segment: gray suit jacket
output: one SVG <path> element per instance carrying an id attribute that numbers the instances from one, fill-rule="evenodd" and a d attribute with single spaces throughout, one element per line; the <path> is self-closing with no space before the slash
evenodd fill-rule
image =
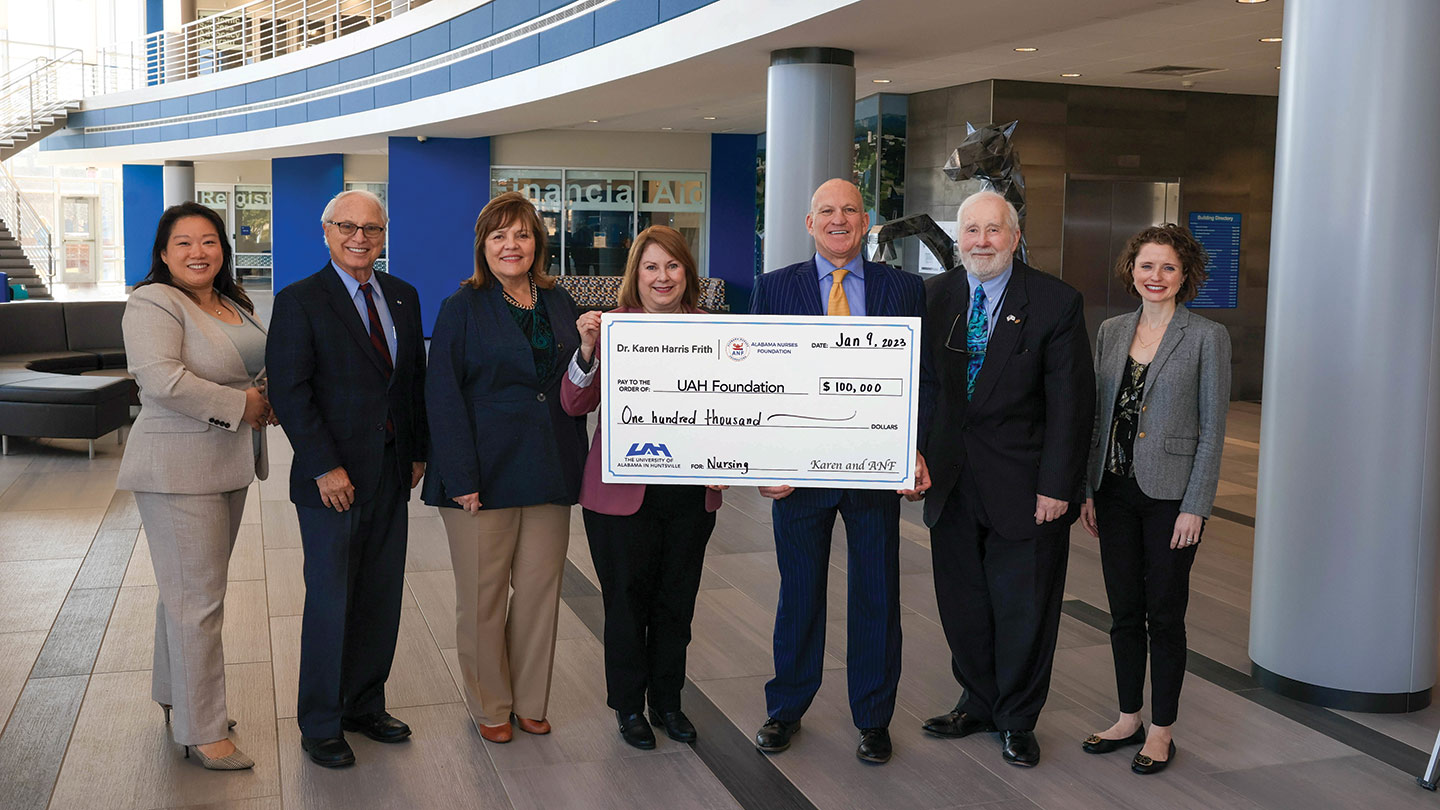
<path id="1" fill-rule="evenodd" d="M 122 322 L 128 368 L 138 383 L 141 411 L 131 431 L 118 476 L 116 489 L 177 494 L 208 494 L 238 490 L 268 475 L 268 458 L 263 428 L 257 440 L 251 427 L 241 419 L 245 405 L 244 390 L 254 384 L 238 351 L 218 322 L 177 289 L 162 283 L 137 288 L 128 299 Z"/>
<path id="2" fill-rule="evenodd" d="M 1142 491 L 1153 499 L 1182 501 L 1179 511 L 1209 517 L 1218 483 L 1231 381 L 1231 345 L 1227 330 L 1221 325 L 1178 306 L 1146 373 L 1140 418 L 1134 448 L 1135 478 Z M 1139 315 L 1138 311 L 1108 319 L 1099 328 L 1095 355 L 1097 387 L 1096 418 L 1088 467 L 1087 495 L 1099 488 L 1103 475 L 1116 400 Z"/>

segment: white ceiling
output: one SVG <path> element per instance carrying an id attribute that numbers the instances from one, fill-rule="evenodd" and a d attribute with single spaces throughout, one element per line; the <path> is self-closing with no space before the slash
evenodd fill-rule
<path id="1" fill-rule="evenodd" d="M 815 45 L 855 51 L 858 99 L 878 92 L 908 94 L 989 79 L 1269 95 L 1278 94 L 1281 44 L 1259 42 L 1260 37 L 1280 36 L 1283 0 L 1248 5 L 1229 0 L 862 0 L 804 23 L 647 73 L 568 95 L 429 128 L 430 134 L 460 136 L 567 127 L 643 131 L 672 127 L 674 131 L 759 132 L 764 130 L 766 75 L 771 50 Z M 1177 78 L 1132 73 L 1164 64 L 1218 68 L 1220 72 L 1195 77 L 1189 89 Z M 1036 47 L 1037 53 L 1016 53 L 1015 47 Z M 1072 71 L 1082 78 L 1061 78 Z"/>

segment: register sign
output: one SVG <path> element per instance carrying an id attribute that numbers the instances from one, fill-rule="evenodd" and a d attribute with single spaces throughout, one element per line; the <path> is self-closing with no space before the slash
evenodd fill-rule
<path id="1" fill-rule="evenodd" d="M 921 319 L 735 315 L 665 315 L 609 313 L 602 316 L 600 351 L 601 417 L 603 421 L 602 480 L 608 483 L 768 485 L 885 489 L 909 489 L 914 477 Z"/>

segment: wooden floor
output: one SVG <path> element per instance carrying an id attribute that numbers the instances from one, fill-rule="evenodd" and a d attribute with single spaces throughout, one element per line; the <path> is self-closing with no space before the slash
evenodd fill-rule
<path id="1" fill-rule="evenodd" d="M 229 707 L 238 746 L 258 761 L 253 772 L 207 773 L 172 743 L 148 689 L 156 586 L 133 496 L 113 489 L 122 448 L 109 436 L 88 461 L 84 441 L 12 439 L 12 455 L 0 459 L 0 789 L 0 808 L 494 808 L 764 807 L 873 808 L 1272 808 L 1437 807 L 1437 796 L 1418 789 L 1408 768 L 1432 744 L 1440 710 L 1401 716 L 1342 715 L 1287 702 L 1247 684 L 1247 640 L 1259 407 L 1240 402 L 1232 407 L 1218 504 L 1227 516 L 1211 520 L 1195 566 L 1189 624 L 1192 663 L 1176 730 L 1180 753 L 1166 774 L 1144 779 L 1128 772 L 1129 751 L 1102 758 L 1083 754 L 1077 742 L 1110 722 L 1116 709 L 1097 544 L 1074 530 L 1065 611 L 1051 697 L 1037 728 L 1045 759 L 1030 771 L 1006 766 L 991 734 L 953 742 L 923 735 L 920 719 L 948 709 L 958 696 L 936 612 L 927 536 L 915 509 L 907 506 L 902 543 L 903 666 L 891 764 L 879 767 L 859 763 L 845 698 L 844 547 L 832 556 L 826 681 L 791 751 L 766 759 L 745 742 L 765 718 L 762 686 L 771 673 L 770 641 L 778 582 L 767 504 L 751 490 L 730 489 L 709 547 L 690 651 L 686 703 L 700 722 L 701 743 L 692 748 L 663 738 L 651 753 L 624 746 L 604 701 L 598 598 L 578 511 L 574 516 L 550 713 L 555 733 L 498 746 L 479 740 L 457 692 L 453 580 L 443 527 L 435 509 L 413 501 L 399 648 L 388 688 L 389 708 L 416 729 L 409 743 L 385 746 L 351 734 L 359 764 L 335 772 L 316 767 L 301 753 L 294 719 L 302 590 L 299 529 L 285 490 L 291 453 L 282 433 L 273 432 L 271 480 L 252 486 L 231 568 L 224 632 Z"/>

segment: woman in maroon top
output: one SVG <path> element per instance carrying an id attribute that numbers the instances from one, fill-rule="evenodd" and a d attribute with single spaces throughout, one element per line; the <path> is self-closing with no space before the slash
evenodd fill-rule
<path id="1" fill-rule="evenodd" d="M 604 647 L 608 705 L 616 710 L 621 737 L 632 747 L 654 749 L 656 741 L 643 713 L 648 697 L 649 720 L 678 742 L 694 742 L 697 731 L 681 710 L 680 695 L 685 676 L 685 654 L 707 545 L 721 501 L 720 487 L 669 485 L 608 484 L 601 481 L 601 430 L 597 427 L 581 484 L 580 501 L 594 565 L 600 581 L 605 611 Z M 642 231 L 631 246 L 615 312 L 697 313 L 700 284 L 695 262 L 682 234 L 659 224 Z M 600 312 L 583 313 L 576 322 L 581 341 L 562 383 L 562 408 L 577 417 L 596 409 L 600 400 L 595 349 L 599 336 Z"/>

